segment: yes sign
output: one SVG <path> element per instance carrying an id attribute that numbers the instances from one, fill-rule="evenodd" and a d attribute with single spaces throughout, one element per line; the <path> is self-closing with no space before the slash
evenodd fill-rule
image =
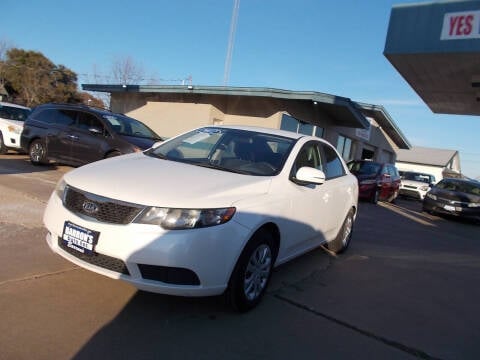
<path id="1" fill-rule="evenodd" d="M 465 12 L 445 13 L 440 40 L 450 40 L 465 39 L 480 38 L 480 11 L 469 11 Z"/>

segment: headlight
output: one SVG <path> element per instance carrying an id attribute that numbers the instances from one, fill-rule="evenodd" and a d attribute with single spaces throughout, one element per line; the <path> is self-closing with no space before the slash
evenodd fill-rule
<path id="1" fill-rule="evenodd" d="M 433 194 L 429 193 L 427 193 L 426 196 L 431 199 L 436 200 L 437 200 L 437 196 Z"/>
<path id="2" fill-rule="evenodd" d="M 8 131 L 13 133 L 20 134 L 22 130 L 22 128 L 12 125 L 9 125 L 8 127 Z"/>
<path id="3" fill-rule="evenodd" d="M 366 180 L 360 181 L 360 183 L 358 184 L 363 185 L 376 184 L 377 182 L 377 181 L 373 179 L 371 180 Z"/>
<path id="4" fill-rule="evenodd" d="M 427 185 L 422 185 L 424 186 L 420 186 L 420 190 L 424 191 L 428 191 L 429 190 L 429 186 Z"/>
<path id="5" fill-rule="evenodd" d="M 468 203 L 468 207 L 471 208 L 475 208 L 480 207 L 480 203 Z"/>
<path id="6" fill-rule="evenodd" d="M 63 178 L 57 183 L 55 190 L 54 191 L 56 194 L 62 201 L 63 203 L 64 191 L 67 185 Z"/>
<path id="7" fill-rule="evenodd" d="M 165 229 L 172 230 L 185 229 L 189 229 L 207 227 L 218 225 L 228 222 L 233 216 L 236 210 L 235 207 L 215 209 L 179 209 L 169 208 L 149 207 L 143 211 L 135 221 L 137 223 L 158 225 Z"/>

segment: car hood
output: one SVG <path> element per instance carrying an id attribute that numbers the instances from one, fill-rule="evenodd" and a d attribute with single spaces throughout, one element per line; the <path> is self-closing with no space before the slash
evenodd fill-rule
<path id="1" fill-rule="evenodd" d="M 132 136 L 124 135 L 119 135 L 121 138 L 134 145 L 142 149 L 143 150 L 145 150 L 151 147 L 157 140 L 148 138 Z"/>
<path id="2" fill-rule="evenodd" d="M 66 174 L 64 178 L 69 185 L 84 191 L 106 197 L 137 204 L 162 207 L 193 208 L 210 208 L 231 206 L 234 202 L 247 198 L 267 193 L 271 182 L 270 177 L 244 175 L 151 157 L 141 153 L 134 153 L 92 163 L 78 168 Z"/>
<path id="3" fill-rule="evenodd" d="M 441 198 L 448 200 L 464 202 L 470 202 L 480 203 L 480 196 L 475 195 L 471 194 L 468 194 L 461 192 L 454 191 L 435 188 L 433 188 L 430 192 Z"/>

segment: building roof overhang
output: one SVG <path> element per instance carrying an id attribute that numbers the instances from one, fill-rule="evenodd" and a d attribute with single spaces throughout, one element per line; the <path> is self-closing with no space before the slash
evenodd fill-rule
<path id="1" fill-rule="evenodd" d="M 382 129 L 392 140 L 400 149 L 410 149 L 411 145 L 405 136 L 398 127 L 383 106 L 379 105 L 375 105 L 363 103 L 357 103 L 359 108 L 365 116 L 373 118 Z"/>
<path id="2" fill-rule="evenodd" d="M 289 113 L 295 113 L 294 108 L 298 107 L 299 103 L 304 107 L 312 108 L 311 110 L 319 109 L 327 114 L 332 118 L 342 123 L 341 126 L 360 128 L 364 128 L 368 127 L 368 122 L 352 101 L 347 98 L 318 92 L 294 91 L 266 88 L 227 87 L 213 86 L 183 85 L 109 85 L 83 84 L 82 89 L 88 91 L 93 91 L 113 93 L 124 92 L 149 93 L 162 94 L 181 94 L 183 98 L 195 100 L 200 96 L 204 98 L 213 97 L 219 97 L 242 99 L 260 98 L 276 100 L 279 108 L 278 111 L 285 111 Z"/>
<path id="3" fill-rule="evenodd" d="M 357 103 L 348 98 L 314 91 L 296 91 L 268 88 L 208 86 L 188 85 L 120 85 L 82 84 L 82 90 L 112 93 L 137 93 L 160 94 L 171 99 L 173 97 L 180 98 L 185 102 L 189 101 L 196 102 L 200 99 L 205 102 L 214 98 L 235 99 L 236 104 L 240 101 L 249 101 L 256 99 L 271 100 L 276 111 L 284 111 L 304 121 L 303 114 L 315 114 L 322 111 L 335 121 L 336 126 L 366 129 L 370 126 L 366 116 L 373 117 L 391 138 L 399 148 L 409 148 L 410 145 L 393 120 L 382 106 Z M 299 108 L 306 109 L 300 112 Z M 227 106 L 224 110 L 228 112 Z"/>
<path id="4" fill-rule="evenodd" d="M 480 115 L 480 31 L 478 26 L 480 22 L 480 0 L 468 0 L 466 1 L 441 1 L 416 4 L 397 5 L 392 8 L 384 53 L 385 56 L 434 113 L 470 115 Z M 467 22 L 466 17 L 470 14 L 477 25 L 467 37 L 464 33 L 465 29 L 458 30 L 456 24 Z M 465 16 L 460 22 L 457 17 Z"/>

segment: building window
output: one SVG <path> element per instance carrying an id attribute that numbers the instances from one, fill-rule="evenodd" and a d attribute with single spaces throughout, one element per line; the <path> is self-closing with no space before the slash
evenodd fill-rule
<path id="1" fill-rule="evenodd" d="M 339 135 L 337 143 L 337 150 L 342 156 L 345 161 L 351 160 L 352 146 L 352 140 L 349 138 Z"/>
<path id="2" fill-rule="evenodd" d="M 324 129 L 320 127 L 307 123 L 298 120 L 293 117 L 283 113 L 281 122 L 280 129 L 311 136 L 323 137 Z"/>

